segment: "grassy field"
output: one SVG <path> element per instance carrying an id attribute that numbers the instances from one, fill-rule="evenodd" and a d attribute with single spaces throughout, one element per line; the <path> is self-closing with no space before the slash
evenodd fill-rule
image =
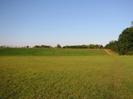
<path id="1" fill-rule="evenodd" d="M 61 56 L 10 56 L 12 55 L 6 56 L 8 55 L 4 56 L 0 56 L 0 99 L 133 99 L 133 56 L 125 56 L 105 55 L 105 54 L 86 56 L 81 55 L 77 56 L 77 54 L 74 56 L 71 55 Z M 96 50 L 95 51 L 95 53 L 99 53 Z"/>
<path id="2" fill-rule="evenodd" d="M 0 51 L 0 56 L 89 56 L 102 55 L 106 55 L 107 53 L 102 49 L 65 49 L 49 48 L 1 48 Z"/>

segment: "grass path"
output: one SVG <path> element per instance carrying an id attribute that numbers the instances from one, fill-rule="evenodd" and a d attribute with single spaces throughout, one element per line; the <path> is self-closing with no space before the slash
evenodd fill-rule
<path id="1" fill-rule="evenodd" d="M 105 52 L 111 57 L 112 57 L 113 60 L 112 65 L 112 71 L 111 69 L 112 73 L 112 82 L 111 80 L 112 90 L 113 92 L 110 98 L 111 99 L 127 99 L 128 96 L 128 99 L 132 99 L 132 96 L 128 95 L 130 93 L 125 92 L 127 91 L 127 88 L 123 85 L 123 81 L 125 78 L 125 73 L 124 66 L 122 62 L 119 58 L 119 56 L 117 56 L 117 54 L 113 52 L 109 49 L 104 49 Z M 126 94 L 123 94 L 124 93 Z"/>
<path id="2" fill-rule="evenodd" d="M 104 49 L 104 51 L 110 56 L 115 55 L 117 54 L 113 52 L 109 49 Z"/>
<path id="3" fill-rule="evenodd" d="M 126 87 L 124 82 L 126 81 L 127 77 L 126 72 L 125 72 L 127 68 L 124 63 L 125 62 L 121 61 L 120 55 L 119 57 L 116 53 L 113 52 L 109 49 L 105 49 L 105 52 L 112 57 L 113 62 L 112 63 L 112 69 L 110 73 L 112 72 L 112 82 L 111 80 L 112 90 L 113 92 L 110 98 L 109 96 L 109 99 L 133 99 L 133 96 L 131 92 L 130 93 L 127 87 Z"/>
<path id="4" fill-rule="evenodd" d="M 125 98 L 125 95 L 122 93 L 126 93 L 125 90 L 126 90 L 125 86 L 123 86 L 122 82 L 124 78 L 125 74 L 124 76 L 124 67 L 120 60 L 119 60 L 117 56 L 112 56 L 113 60 L 114 58 L 114 64 L 113 62 L 114 66 L 112 66 L 112 89 L 113 87 L 112 91 L 113 89 L 112 99 L 126 99 L 128 95 L 127 94 Z M 128 97 L 128 99 L 132 99 L 130 98 Z"/>

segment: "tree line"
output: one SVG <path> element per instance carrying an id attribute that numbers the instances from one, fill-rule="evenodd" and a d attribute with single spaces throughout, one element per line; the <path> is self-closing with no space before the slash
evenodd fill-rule
<path id="1" fill-rule="evenodd" d="M 81 48 L 84 49 L 88 48 L 91 49 L 100 49 L 104 48 L 104 46 L 99 44 L 95 44 L 83 45 L 70 45 L 62 46 L 59 44 L 58 43 L 56 47 L 49 46 L 51 45 L 36 45 L 32 47 L 29 46 L 17 47 L 4 46 L 0 46 L 0 48 L 65 48 L 63 49 L 68 48 L 81 49 Z"/>
<path id="2" fill-rule="evenodd" d="M 84 48 L 95 49 L 99 49 L 104 48 L 103 45 L 95 44 L 91 44 L 89 45 L 73 45 L 69 46 L 71 45 L 67 46 L 63 46 L 63 48 Z"/>
<path id="3" fill-rule="evenodd" d="M 59 44 L 58 43 L 56 47 L 54 47 L 47 45 L 36 45 L 32 48 L 73 48 L 78 49 L 79 47 L 79 49 L 83 48 L 83 49 L 87 48 L 94 49 L 99 49 L 104 48 L 103 45 L 96 44 L 84 45 L 70 45 L 62 46 Z"/>

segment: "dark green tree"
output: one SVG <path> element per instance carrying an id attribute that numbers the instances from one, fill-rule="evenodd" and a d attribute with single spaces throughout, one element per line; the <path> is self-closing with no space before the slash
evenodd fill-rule
<path id="1" fill-rule="evenodd" d="M 106 45 L 105 48 L 110 49 L 116 52 L 118 52 L 119 48 L 118 43 L 118 41 L 110 41 L 112 42 L 108 42 L 110 43 Z"/>
<path id="2" fill-rule="evenodd" d="M 60 44 L 57 44 L 56 48 L 62 48 Z"/>
<path id="3" fill-rule="evenodd" d="M 118 40 L 119 50 L 119 54 L 124 55 L 124 54 L 128 54 L 128 52 L 133 51 L 133 27 L 132 27 L 125 29 L 120 35 Z"/>

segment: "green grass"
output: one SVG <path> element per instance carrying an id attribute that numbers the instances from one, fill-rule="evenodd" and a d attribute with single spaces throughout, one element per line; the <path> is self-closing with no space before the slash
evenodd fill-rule
<path id="1" fill-rule="evenodd" d="M 43 48 L 1 48 L 0 51 L 0 56 L 89 56 L 102 55 L 106 55 L 106 52 L 102 49 L 92 49 L 94 50 L 90 49 L 64 49 L 50 48 L 51 49 Z"/>
<path id="2" fill-rule="evenodd" d="M 0 99 L 133 99 L 133 57 L 131 56 L 108 56 L 103 56 L 49 56 L 1 56 L 0 59 Z"/>

